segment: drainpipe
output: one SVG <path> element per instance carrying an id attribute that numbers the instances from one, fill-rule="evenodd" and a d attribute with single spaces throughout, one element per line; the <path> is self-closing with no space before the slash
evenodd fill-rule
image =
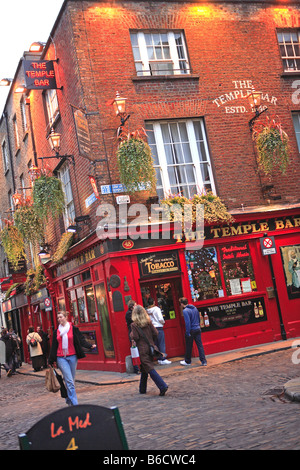
<path id="1" fill-rule="evenodd" d="M 16 190 L 15 178 L 14 165 L 11 148 L 10 137 L 9 133 L 8 118 L 7 111 L 3 111 L 5 112 L 3 114 L 5 119 L 6 125 L 7 136 L 8 146 L 9 155 L 11 172 L 12 172 L 12 176 L 13 194 L 14 194 Z"/>

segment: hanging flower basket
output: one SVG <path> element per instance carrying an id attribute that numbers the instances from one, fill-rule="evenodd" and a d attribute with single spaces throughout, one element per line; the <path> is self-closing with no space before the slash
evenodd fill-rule
<path id="1" fill-rule="evenodd" d="M 27 271 L 27 275 L 25 285 L 24 283 L 25 289 L 25 294 L 27 295 L 31 295 L 33 294 L 40 289 L 40 286 L 46 282 L 46 278 L 44 274 L 44 270 L 43 266 L 39 265 L 36 270 L 31 269 Z"/>
<path id="2" fill-rule="evenodd" d="M 284 174 L 289 163 L 289 155 L 290 151 L 289 146 L 289 138 L 285 131 L 283 131 L 281 124 L 278 120 L 267 117 L 265 121 L 257 121 L 254 127 L 253 138 L 256 146 L 257 154 L 258 168 L 267 175 L 271 174 L 275 171 L 279 171 Z"/>
<path id="3" fill-rule="evenodd" d="M 46 220 L 50 215 L 54 218 L 59 217 L 63 212 L 65 205 L 65 198 L 63 190 L 61 181 L 57 178 L 53 176 L 43 174 L 34 181 L 33 190 L 32 194 L 34 207 L 37 214 L 42 220 Z"/>
<path id="4" fill-rule="evenodd" d="M 11 263 L 13 270 L 18 271 L 19 263 L 25 259 L 26 255 L 25 256 L 24 242 L 23 238 L 20 232 L 16 226 L 10 223 L 3 228 L 0 233 L 0 239 L 9 262 Z"/>
<path id="5" fill-rule="evenodd" d="M 154 194 L 156 186 L 156 177 L 155 170 L 153 166 L 153 159 L 151 155 L 151 150 L 148 144 L 141 138 L 147 134 L 143 128 L 134 132 L 127 134 L 121 134 L 121 142 L 117 151 L 117 156 L 120 179 L 121 183 L 125 186 L 128 193 L 134 193 L 137 191 L 146 190 Z"/>
<path id="6" fill-rule="evenodd" d="M 183 222 L 182 218 L 184 206 L 187 205 L 192 205 L 192 212 L 187 211 L 188 217 L 191 212 L 192 223 L 196 223 L 197 209 L 197 205 L 203 205 L 204 213 L 204 222 L 208 224 L 217 223 L 224 223 L 228 224 L 233 223 L 234 219 L 228 211 L 226 207 L 219 197 L 210 192 L 206 194 L 194 195 L 192 200 L 180 195 L 171 195 L 161 201 L 161 204 L 167 206 L 165 213 L 172 221 L 179 221 Z M 185 222 L 189 222 L 186 219 Z"/>
<path id="7" fill-rule="evenodd" d="M 59 263 L 63 258 L 66 254 L 70 247 L 71 247 L 73 239 L 73 233 L 69 232 L 65 232 L 62 236 L 60 241 L 54 254 L 52 257 L 52 261 L 55 263 Z"/>
<path id="8" fill-rule="evenodd" d="M 14 214 L 14 218 L 15 226 L 17 227 L 25 242 L 30 242 L 34 244 L 38 243 L 43 237 L 43 223 L 39 216 L 38 216 L 34 207 L 31 203 L 27 205 L 23 205 L 18 207 Z"/>

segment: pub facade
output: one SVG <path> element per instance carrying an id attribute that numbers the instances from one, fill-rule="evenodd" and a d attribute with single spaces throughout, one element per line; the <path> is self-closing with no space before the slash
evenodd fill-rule
<path id="1" fill-rule="evenodd" d="M 48 40 L 34 60 L 27 53 L 20 61 L 6 105 L 6 114 L 0 120 L 0 132 L 4 172 L 0 174 L 1 199 L 0 206 L 2 225 L 8 211 L 14 213 L 13 196 L 20 186 L 25 196 L 30 196 L 32 183 L 27 169 L 50 171 L 61 181 L 65 195 L 65 209 L 59 218 L 46 220 L 42 248 L 47 258 L 40 258 L 45 278 L 33 293 L 16 292 L 3 302 L 4 316 L 22 335 L 25 360 L 30 360 L 25 342 L 28 327 L 41 324 L 50 337 L 57 325 L 56 315 L 61 309 L 70 312 L 70 319 L 96 347 L 79 362 L 79 368 L 124 371 L 130 350 L 125 315 L 130 298 L 145 306 L 150 295 L 161 306 L 165 319 L 166 348 L 169 358 L 183 357 L 185 348 L 184 323 L 178 300 L 182 295 L 199 308 L 205 350 L 208 354 L 300 336 L 300 269 L 300 117 L 299 80 L 300 16 L 297 2 L 277 2 L 258 0 L 191 2 L 182 0 L 161 2 L 135 1 L 65 0 Z M 217 222 L 206 224 L 198 242 L 176 236 L 171 223 L 169 232 L 146 217 L 141 226 L 142 235 L 132 238 L 129 233 L 130 220 L 116 219 L 116 234 L 99 236 L 100 209 L 107 203 L 115 209 L 140 203 L 148 207 L 172 194 L 180 194 L 189 199 L 195 194 L 211 193 L 220 197 L 233 217 L 231 225 Z M 152 155 L 157 181 L 155 198 L 142 188 L 129 195 L 121 181 L 116 154 L 121 130 L 128 135 L 144 128 Z M 254 124 L 259 121 L 271 126 L 275 123 L 289 138 L 290 160 L 282 174 L 276 166 L 269 175 L 262 174 L 253 138 Z M 60 259 L 55 256 L 63 238 L 70 228 L 74 231 L 72 242 Z M 126 114 L 116 116 L 112 104 L 115 96 L 124 96 L 127 106 Z M 253 91 L 260 91 L 261 105 L 255 109 L 250 106 L 248 98 Z M 60 148 L 50 153 L 49 142 L 54 134 L 61 137 Z M 13 92 L 19 83 L 27 84 L 27 90 L 18 96 Z M 2 249 L 1 266 L 7 261 Z"/>

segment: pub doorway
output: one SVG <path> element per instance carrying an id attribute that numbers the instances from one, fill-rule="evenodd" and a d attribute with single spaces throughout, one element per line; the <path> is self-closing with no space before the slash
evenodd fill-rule
<path id="1" fill-rule="evenodd" d="M 184 320 L 182 316 L 179 301 L 179 299 L 182 295 L 181 281 L 180 278 L 176 279 L 161 279 L 154 281 L 141 281 L 141 290 L 143 302 L 143 306 L 147 309 L 149 296 L 155 300 L 155 305 L 161 308 L 165 321 L 164 328 L 166 347 L 166 352 L 169 358 L 184 355 L 185 348 L 184 335 Z"/>

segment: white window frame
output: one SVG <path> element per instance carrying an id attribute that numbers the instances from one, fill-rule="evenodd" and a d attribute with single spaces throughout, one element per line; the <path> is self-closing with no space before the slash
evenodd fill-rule
<path id="1" fill-rule="evenodd" d="M 45 90 L 45 99 L 48 118 L 49 127 L 51 127 L 55 121 L 59 113 L 59 110 L 58 101 L 56 89 Z"/>
<path id="2" fill-rule="evenodd" d="M 300 152 L 300 111 L 296 112 L 293 112 L 292 115 L 294 127 L 296 137 L 298 148 L 299 154 Z M 298 127 L 298 131 L 297 129 Z"/>
<path id="3" fill-rule="evenodd" d="M 74 203 L 71 183 L 69 167 L 67 163 L 61 167 L 58 172 L 58 176 L 62 184 L 63 191 L 65 195 L 65 207 L 63 215 L 64 223 L 66 229 L 74 222 L 75 216 L 75 207 Z"/>
<path id="4" fill-rule="evenodd" d="M 4 174 L 8 171 L 9 167 L 9 158 L 7 144 L 6 140 L 3 140 L 1 147 L 2 153 L 3 162 Z"/>
<path id="5" fill-rule="evenodd" d="M 277 36 L 278 42 L 280 49 L 280 55 L 282 60 L 283 68 L 285 72 L 291 72 L 300 71 L 300 28 L 287 29 L 289 30 L 283 29 L 277 30 Z M 293 50 L 293 54 L 288 54 L 288 48 Z M 296 35 L 298 36 L 297 40 L 294 40 Z"/>
<path id="6" fill-rule="evenodd" d="M 28 126 L 26 112 L 26 105 L 24 97 L 20 102 L 21 114 L 22 118 L 23 130 L 25 134 L 28 130 Z"/>
<path id="7" fill-rule="evenodd" d="M 167 160 L 161 127 L 161 124 L 173 123 L 185 123 L 188 137 L 188 142 L 190 149 L 192 159 L 191 163 L 184 163 L 181 165 L 191 165 L 193 168 L 195 179 L 195 185 L 197 189 L 197 193 L 200 194 L 206 191 L 206 187 L 202 177 L 201 165 L 206 165 L 209 177 L 210 190 L 216 195 L 216 189 L 214 181 L 205 129 L 204 120 L 198 118 L 196 119 L 191 119 L 172 121 L 168 120 L 164 121 L 153 121 L 146 123 L 146 129 L 148 129 L 150 123 L 153 127 L 154 137 L 156 144 L 156 149 L 158 157 L 158 164 L 154 164 L 155 169 L 160 172 L 163 187 L 157 186 L 158 189 L 162 189 L 165 197 L 166 197 L 172 193 L 168 172 L 168 165 Z M 198 149 L 196 135 L 193 123 L 196 121 L 200 123 L 203 139 L 203 143 L 206 159 L 201 160 Z"/>
<path id="8" fill-rule="evenodd" d="M 16 149 L 17 151 L 20 147 L 20 143 L 18 129 L 18 125 L 16 116 L 14 116 L 13 121 L 14 135 L 15 139 Z"/>
<path id="9" fill-rule="evenodd" d="M 140 59 L 135 59 L 137 76 L 150 76 L 173 75 L 190 74 L 190 68 L 186 44 L 184 35 L 182 31 L 165 31 L 132 31 L 131 36 L 136 34 L 140 55 Z M 170 54 L 170 58 L 160 59 L 148 59 L 147 46 L 145 38 L 145 34 L 166 34 L 168 39 L 168 43 Z M 175 34 L 180 34 L 184 53 L 184 57 L 179 57 L 175 38 Z M 165 71 L 157 69 L 154 74 L 151 70 L 151 64 L 155 64 L 159 66 L 159 64 L 173 64 L 172 68 Z M 180 68 L 180 62 L 185 62 L 185 68 Z M 137 64 L 142 64 L 142 70 L 140 70 Z"/>

